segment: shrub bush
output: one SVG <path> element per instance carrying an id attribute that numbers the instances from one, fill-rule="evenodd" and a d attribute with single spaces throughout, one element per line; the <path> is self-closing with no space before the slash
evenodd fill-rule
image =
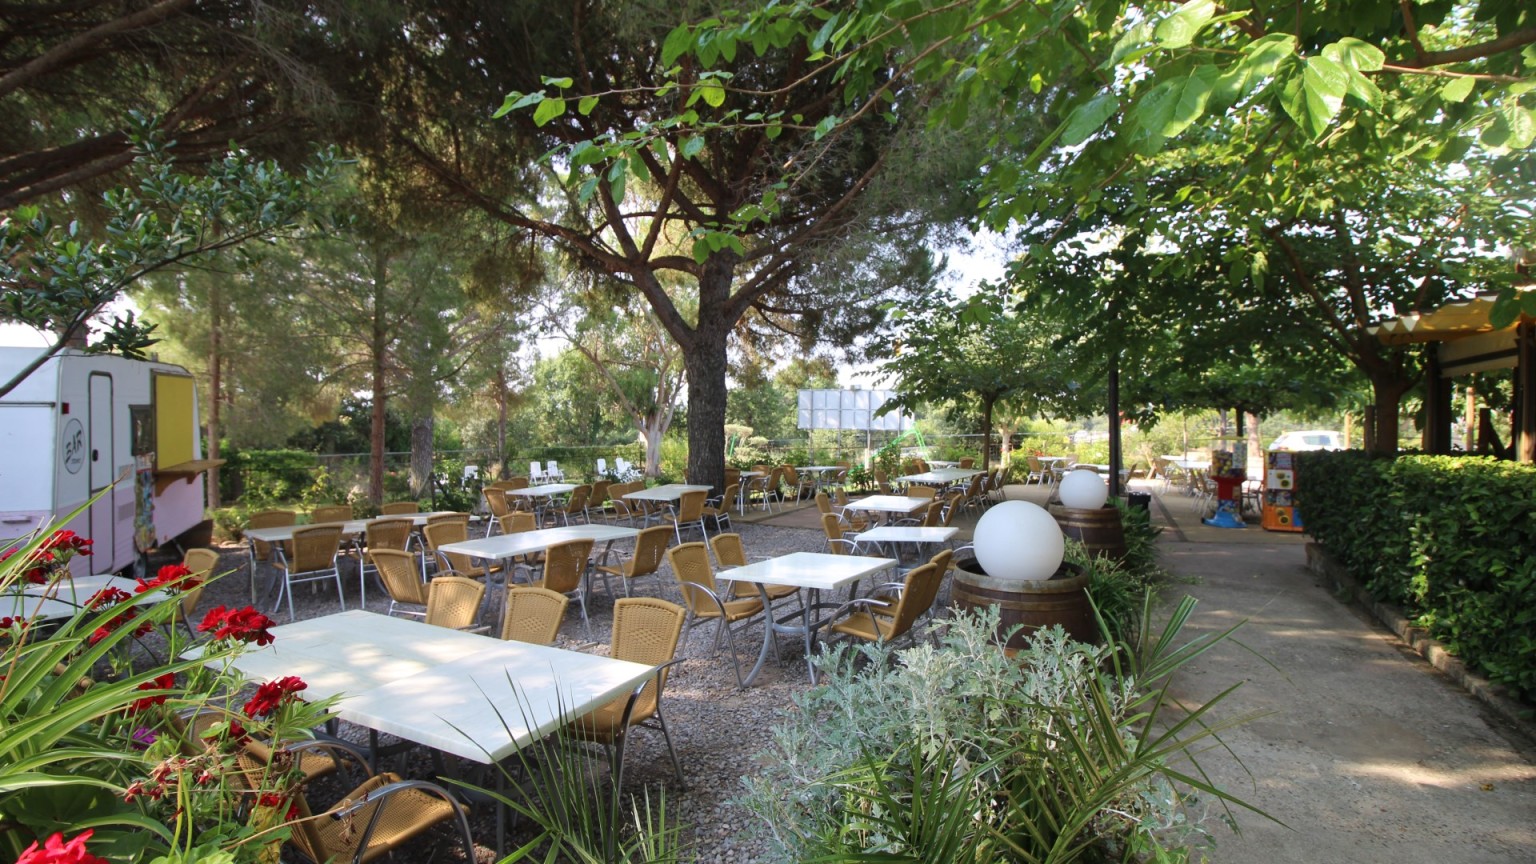
<path id="1" fill-rule="evenodd" d="M 1308 532 L 1377 598 L 1397 605 L 1467 663 L 1528 701 L 1536 698 L 1536 558 L 1528 552 L 1536 543 L 1536 468 L 1482 457 L 1403 456 L 1395 459 L 1373 458 L 1357 451 L 1320 451 L 1298 454 L 1297 501 Z"/>

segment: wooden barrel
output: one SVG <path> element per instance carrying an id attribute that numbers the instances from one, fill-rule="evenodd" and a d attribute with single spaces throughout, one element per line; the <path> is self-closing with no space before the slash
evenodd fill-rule
<path id="1" fill-rule="evenodd" d="M 951 593 L 952 603 L 958 610 L 970 610 L 985 606 L 996 606 L 1000 612 L 999 637 L 1020 624 L 1024 627 L 1007 641 L 1006 648 L 1016 650 L 1022 648 L 1036 629 L 1060 624 L 1076 641 L 1097 642 L 1098 633 L 1086 590 L 1089 581 L 1086 573 L 1076 565 L 1065 562 L 1049 580 L 1004 579 L 988 576 L 973 557 L 956 558 Z"/>
<path id="2" fill-rule="evenodd" d="M 1119 509 L 1110 503 L 1096 510 L 1060 507 L 1054 509 L 1053 514 L 1064 535 L 1083 544 L 1089 553 L 1107 557 L 1117 561 L 1123 560 L 1127 552 L 1123 526 Z"/>

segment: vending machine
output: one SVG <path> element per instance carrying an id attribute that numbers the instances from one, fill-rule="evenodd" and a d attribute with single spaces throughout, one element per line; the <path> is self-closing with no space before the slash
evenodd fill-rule
<path id="1" fill-rule="evenodd" d="M 1298 480 L 1295 462 L 1295 453 L 1287 451 L 1271 451 L 1266 454 L 1266 465 L 1261 523 L 1264 529 L 1274 531 L 1301 532 L 1305 530 L 1301 515 L 1294 503 Z"/>

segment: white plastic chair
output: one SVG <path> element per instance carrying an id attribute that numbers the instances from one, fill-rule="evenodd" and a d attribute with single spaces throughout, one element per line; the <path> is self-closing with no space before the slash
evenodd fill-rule
<path id="1" fill-rule="evenodd" d="M 548 460 L 545 475 L 546 480 L 557 482 L 563 480 L 563 473 L 559 468 L 555 460 Z"/>
<path id="2" fill-rule="evenodd" d="M 601 457 L 596 460 L 596 473 L 601 477 L 608 477 L 608 471 L 606 459 Z"/>
<path id="3" fill-rule="evenodd" d="M 545 473 L 539 462 L 532 460 L 529 464 L 529 481 L 531 485 L 536 485 L 542 482 L 546 479 Z"/>

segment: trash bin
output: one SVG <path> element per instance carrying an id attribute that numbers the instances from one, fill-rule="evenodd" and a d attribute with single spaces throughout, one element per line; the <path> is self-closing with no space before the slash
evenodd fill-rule
<path id="1" fill-rule="evenodd" d="M 1127 503 L 1129 507 L 1136 508 L 1146 511 L 1150 511 L 1151 493 L 1143 491 L 1132 491 L 1127 493 Z"/>

